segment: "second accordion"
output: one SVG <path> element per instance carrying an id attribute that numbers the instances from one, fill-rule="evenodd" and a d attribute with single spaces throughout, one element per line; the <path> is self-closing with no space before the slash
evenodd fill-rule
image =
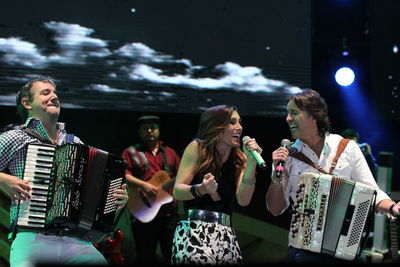
<path id="1" fill-rule="evenodd" d="M 346 260 L 353 260 L 360 252 L 362 242 L 368 237 L 368 222 L 375 206 L 376 190 L 370 186 L 343 178 L 327 174 L 318 174 L 305 172 L 300 175 L 296 195 L 297 200 L 293 204 L 293 212 L 290 226 L 289 241 L 293 247 L 327 255 Z"/>
<path id="2" fill-rule="evenodd" d="M 20 200 L 18 206 L 17 228 L 28 229 L 46 234 L 65 235 L 96 243 L 105 239 L 113 230 L 115 213 L 117 209 L 113 195 L 114 189 L 118 189 L 124 181 L 124 172 L 125 168 L 124 161 L 117 156 L 95 148 L 80 144 L 67 144 L 59 146 L 40 144 L 28 144 L 23 179 L 28 181 L 32 189 L 31 198 L 25 201 Z"/>

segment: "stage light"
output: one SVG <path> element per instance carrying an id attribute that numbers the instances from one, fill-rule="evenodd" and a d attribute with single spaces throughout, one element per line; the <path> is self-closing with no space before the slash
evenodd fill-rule
<path id="1" fill-rule="evenodd" d="M 393 47 L 393 53 L 396 54 L 399 52 L 399 49 L 397 45 L 395 44 Z"/>
<path id="2" fill-rule="evenodd" d="M 337 70 L 335 75 L 335 79 L 338 84 L 342 86 L 348 86 L 352 84 L 355 78 L 355 76 L 354 72 L 351 68 L 347 67 L 341 67 L 341 68 Z"/>

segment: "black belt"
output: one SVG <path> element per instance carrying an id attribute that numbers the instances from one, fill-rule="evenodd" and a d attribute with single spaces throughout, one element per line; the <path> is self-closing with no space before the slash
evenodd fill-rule
<path id="1" fill-rule="evenodd" d="M 231 220 L 230 215 L 223 213 L 205 210 L 189 209 L 188 212 L 188 220 L 199 220 L 204 222 L 215 223 L 221 224 L 225 226 L 231 226 Z"/>

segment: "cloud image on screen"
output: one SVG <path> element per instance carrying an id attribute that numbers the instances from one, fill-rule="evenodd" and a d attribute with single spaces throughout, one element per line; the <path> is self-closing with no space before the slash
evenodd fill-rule
<path id="1" fill-rule="evenodd" d="M 270 32 L 271 37 L 259 37 L 268 34 L 268 30 L 261 32 L 262 26 L 254 27 L 254 32 L 245 36 L 239 35 L 241 25 L 240 21 L 230 25 L 217 15 L 211 19 L 214 23 L 221 21 L 210 34 L 214 36 L 228 32 L 236 38 L 223 37 L 206 40 L 206 33 L 200 30 L 202 23 L 195 19 L 171 33 L 162 32 L 166 37 L 160 42 L 152 39 L 153 27 L 144 27 L 145 22 L 134 24 L 135 18 L 146 18 L 156 25 L 168 24 L 159 14 L 170 17 L 168 10 L 185 15 L 170 21 L 171 27 L 178 22 L 182 23 L 195 15 L 188 10 L 183 12 L 182 6 L 189 5 L 183 1 L 173 1 L 168 5 L 159 1 L 149 1 L 169 7 L 156 9 L 138 1 L 133 1 L 134 8 L 121 1 L 114 13 L 122 12 L 121 21 L 109 22 L 119 29 L 117 34 L 99 18 L 89 23 L 85 20 L 64 14 L 60 14 L 57 20 L 48 20 L 32 18 L 24 22 L 10 20 L 9 25 L 0 25 L 7 30 L 0 35 L 0 105 L 10 106 L 15 104 L 16 93 L 22 84 L 38 74 L 51 76 L 56 80 L 61 101 L 63 108 L 170 112 L 183 113 L 199 113 L 211 106 L 219 104 L 230 104 L 238 106 L 242 114 L 258 116 L 279 116 L 284 113 L 287 95 L 298 92 L 309 85 L 310 76 L 307 40 L 307 33 L 303 38 L 306 43 L 299 47 L 305 56 L 299 59 L 285 53 L 285 49 L 294 49 L 287 36 L 273 39 L 277 33 Z M 231 6 L 229 1 L 221 1 L 217 7 L 222 12 L 227 9 L 230 14 L 238 14 L 242 13 L 239 6 Z M 104 13 L 111 1 L 106 1 L 92 9 Z M 286 23 L 289 28 L 297 21 L 291 12 L 286 21 L 274 23 Z M 307 21 L 300 28 L 294 31 L 300 35 L 309 31 Z M 138 30 L 119 28 L 131 20 Z M 207 11 L 206 4 L 196 4 L 190 8 L 196 9 L 202 8 Z M 257 50 L 253 50 L 252 43 L 256 43 Z M 257 1 L 263 7 L 269 6 Z M 304 11 L 308 8 L 305 0 Z M 192 40 L 192 35 L 200 38 Z M 250 42 L 249 38 L 254 38 L 254 42 Z M 256 4 L 249 12 L 256 9 Z M 226 20 L 231 23 L 232 18 Z"/>

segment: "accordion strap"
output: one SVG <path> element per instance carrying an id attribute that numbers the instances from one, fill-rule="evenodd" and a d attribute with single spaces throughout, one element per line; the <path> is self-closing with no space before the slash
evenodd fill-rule
<path id="1" fill-rule="evenodd" d="M 147 171 L 149 167 L 148 166 L 149 164 L 147 159 L 144 153 L 140 151 L 134 146 L 129 146 L 128 150 L 129 149 L 131 153 L 131 157 L 133 161 L 133 164 L 142 168 L 146 171 Z"/>
<path id="2" fill-rule="evenodd" d="M 339 144 L 338 147 L 336 155 L 331 164 L 331 166 L 329 172 L 326 171 L 321 167 L 315 163 L 313 162 L 306 156 L 303 153 L 299 152 L 298 152 L 292 155 L 291 156 L 313 167 L 319 171 L 325 174 L 331 174 L 336 166 L 338 160 L 342 152 L 343 152 L 347 145 L 350 140 L 351 139 L 342 139 Z"/>
<path id="3" fill-rule="evenodd" d="M 347 145 L 350 140 L 351 139 L 341 139 L 341 140 L 338 146 L 337 152 L 334 159 L 333 160 L 331 164 L 330 171 L 329 169 L 329 173 L 330 175 L 336 166 L 338 160 L 342 152 L 343 152 Z"/>
<path id="4" fill-rule="evenodd" d="M 27 126 L 23 126 L 22 125 L 21 130 L 32 136 L 36 138 L 42 142 L 46 144 L 54 144 L 48 139 L 47 139 L 35 131 L 31 129 L 26 127 Z"/>
<path id="5" fill-rule="evenodd" d="M 161 154 L 162 154 L 164 169 L 171 177 L 173 176 L 169 165 L 168 163 L 167 156 L 165 149 L 163 145 L 161 145 L 160 148 Z"/>
<path id="6" fill-rule="evenodd" d="M 329 173 L 320 167 L 320 166 L 313 162 L 306 156 L 302 153 L 300 152 L 298 152 L 295 154 L 291 156 L 299 160 L 304 162 L 309 165 L 313 167 L 321 172 L 325 174 L 327 174 Z"/>
<path id="7" fill-rule="evenodd" d="M 37 132 L 31 129 L 26 127 L 27 126 L 23 126 L 19 129 L 34 137 L 41 141 L 41 142 L 46 144 L 50 144 L 54 145 L 54 144 L 51 140 L 47 139 Z M 66 134 L 65 144 L 70 144 L 74 143 L 74 134 Z"/>
<path id="8" fill-rule="evenodd" d="M 67 134 L 66 137 L 66 141 L 64 141 L 68 144 L 73 144 L 74 142 L 74 134 Z"/>

